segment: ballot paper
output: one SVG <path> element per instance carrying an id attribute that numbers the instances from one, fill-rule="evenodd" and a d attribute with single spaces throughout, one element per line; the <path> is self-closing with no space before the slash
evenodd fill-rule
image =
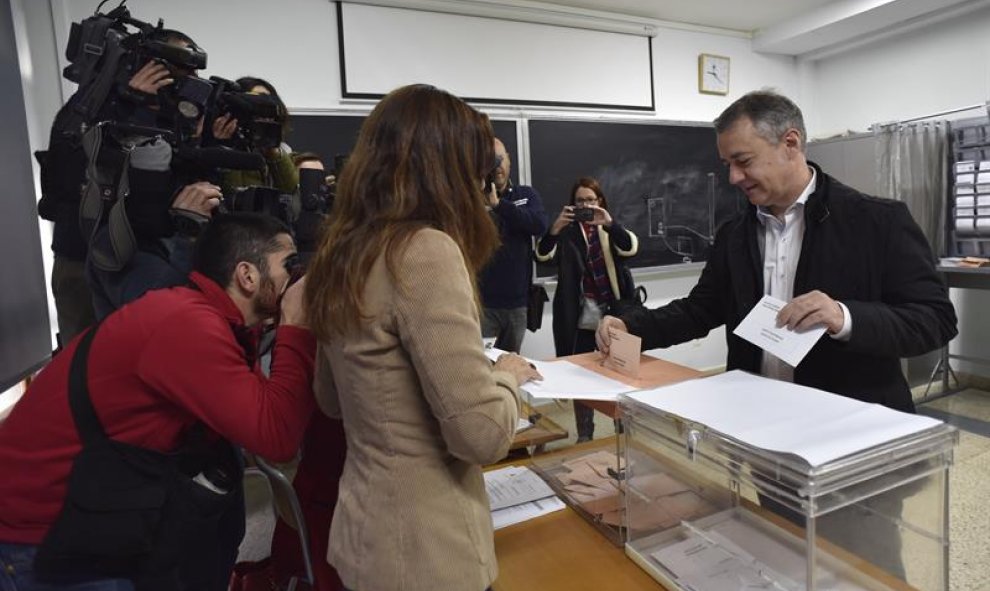
<path id="1" fill-rule="evenodd" d="M 695 530 L 684 540 L 654 552 L 651 556 L 671 572 L 681 587 L 694 591 L 738 591 L 742 589 L 771 589 L 785 591 L 797 591 L 804 588 L 801 584 L 782 575 L 749 554 L 739 546 L 718 533 Z"/>
<path id="2" fill-rule="evenodd" d="M 564 509 L 567 505 L 556 496 L 492 511 L 493 528 L 496 530 Z"/>
<path id="3" fill-rule="evenodd" d="M 565 505 L 539 476 L 528 468 L 519 466 L 511 466 L 501 469 L 489 471 L 484 474 L 486 487 L 489 498 L 494 529 L 499 529 L 563 509 Z"/>
<path id="4" fill-rule="evenodd" d="M 535 399 L 531 404 L 537 404 L 543 399 L 570 399 L 615 401 L 619 394 L 631 391 L 634 387 L 615 380 L 593 371 L 564 360 L 548 361 L 539 361 L 525 358 L 541 375 L 543 380 L 532 380 L 521 385 L 522 389 Z M 497 361 L 498 357 L 507 352 L 486 344 L 485 355 L 493 362 Z M 637 353 L 637 372 L 639 358 Z"/>
<path id="5" fill-rule="evenodd" d="M 736 370 L 717 375 L 691 380 L 650 390 L 629 393 L 629 398 L 668 414 L 699 423 L 750 446 L 795 455 L 814 467 L 938 426 L 940 421 L 919 415 L 899 412 L 877 404 L 872 404 L 808 387 L 754 375 Z"/>
<path id="6" fill-rule="evenodd" d="M 635 390 L 633 386 L 628 385 L 567 361 L 558 360 L 556 361 L 531 361 L 543 377 L 542 381 L 532 381 L 522 385 L 522 388 L 536 398 L 546 398 L 615 401 L 619 394 Z"/>
<path id="7" fill-rule="evenodd" d="M 776 315 L 787 303 L 766 294 L 735 329 L 734 334 L 756 345 L 795 368 L 825 332 L 825 326 L 799 332 L 791 330 L 786 327 L 777 327 Z"/>
<path id="8" fill-rule="evenodd" d="M 525 467 L 517 466 L 510 466 L 505 468 L 484 472 L 485 484 L 491 507 L 493 511 L 554 496 L 554 492 L 536 473 Z"/>
<path id="9" fill-rule="evenodd" d="M 630 378 L 639 378 L 639 371 L 642 339 L 627 332 L 614 329 L 609 330 L 610 339 L 609 352 L 604 365 Z"/>

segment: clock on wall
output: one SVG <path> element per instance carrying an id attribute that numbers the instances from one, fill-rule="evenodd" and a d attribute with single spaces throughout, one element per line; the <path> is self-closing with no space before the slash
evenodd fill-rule
<path id="1" fill-rule="evenodd" d="M 700 54 L 698 58 L 698 76 L 699 92 L 709 94 L 727 95 L 729 89 L 730 61 L 728 57 L 709 54 Z"/>

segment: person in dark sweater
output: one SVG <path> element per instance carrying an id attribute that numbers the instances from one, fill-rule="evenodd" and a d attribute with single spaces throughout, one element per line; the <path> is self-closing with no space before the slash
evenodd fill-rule
<path id="1" fill-rule="evenodd" d="M 526 328 L 526 316 L 527 294 L 532 275 L 532 238 L 541 236 L 547 230 L 547 218 L 539 193 L 528 185 L 513 186 L 510 179 L 511 161 L 503 143 L 496 138 L 495 145 L 497 165 L 493 172 L 495 190 L 489 194 L 489 206 L 492 217 L 499 230 L 502 245 L 479 275 L 479 281 L 483 312 L 481 320 L 483 337 L 496 338 L 495 348 L 519 353 Z"/>

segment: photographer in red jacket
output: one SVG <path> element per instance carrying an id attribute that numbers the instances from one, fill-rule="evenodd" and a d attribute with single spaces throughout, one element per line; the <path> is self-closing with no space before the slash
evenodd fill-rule
<path id="1" fill-rule="evenodd" d="M 190 433 L 203 432 L 212 440 L 223 441 L 279 462 L 294 458 L 314 406 L 312 388 L 315 341 L 308 328 L 301 297 L 303 282 L 289 286 L 297 254 L 288 229 L 276 219 L 253 214 L 230 214 L 211 221 L 198 241 L 188 285 L 152 291 L 108 316 L 96 329 L 87 363 L 89 398 L 106 435 L 115 441 L 170 454 L 189 442 Z M 42 371 L 0 429 L 0 589 L 64 588 L 38 585 L 33 569 L 34 555 L 61 511 L 66 498 L 69 473 L 82 445 L 68 400 L 70 363 L 80 341 L 77 337 Z M 235 474 L 221 482 L 207 475 L 207 488 L 234 500 L 218 534 L 205 533 L 183 553 L 198 562 L 193 576 L 183 573 L 185 589 L 225 589 L 240 537 L 231 535 L 239 524 L 243 536 L 243 504 L 240 477 Z M 278 318 L 272 370 L 268 379 L 256 368 L 257 328 L 264 320 Z M 66 589 L 85 582 L 85 589 L 133 589 L 130 581 L 85 576 L 65 583 Z"/>

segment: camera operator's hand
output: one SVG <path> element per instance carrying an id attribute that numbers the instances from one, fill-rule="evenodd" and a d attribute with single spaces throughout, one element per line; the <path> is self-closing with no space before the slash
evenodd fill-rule
<path id="1" fill-rule="evenodd" d="M 584 207 L 594 210 L 594 218 L 588 223 L 592 225 L 599 225 L 610 226 L 613 221 L 608 211 L 601 207 L 593 205 L 588 205 Z"/>
<path id="2" fill-rule="evenodd" d="M 229 114 L 225 114 L 214 119 L 212 129 L 214 138 L 221 140 L 226 140 L 232 138 L 237 129 L 238 120 Z"/>
<path id="3" fill-rule="evenodd" d="M 486 194 L 487 201 L 489 206 L 493 208 L 497 207 L 499 203 L 499 198 L 497 190 L 493 182 L 489 187 L 490 190 Z"/>
<path id="4" fill-rule="evenodd" d="M 220 187 L 204 181 L 184 186 L 176 196 L 172 203 L 172 208 L 190 211 L 207 217 L 211 216 L 213 210 L 219 205 L 222 195 Z"/>
<path id="5" fill-rule="evenodd" d="M 280 325 L 288 325 L 308 328 L 308 320 L 305 313 L 305 308 L 303 300 L 306 280 L 305 276 L 300 279 L 288 287 L 281 299 Z"/>
<path id="6" fill-rule="evenodd" d="M 149 61 L 133 75 L 128 84 L 129 88 L 148 94 L 153 95 L 157 94 L 158 90 L 163 87 L 171 84 L 175 81 L 171 76 L 171 72 L 163 64 L 153 61 Z"/>
<path id="7" fill-rule="evenodd" d="M 550 228 L 550 234 L 556 236 L 567 226 L 574 221 L 574 206 L 565 206 L 561 211 L 559 215 Z"/>

